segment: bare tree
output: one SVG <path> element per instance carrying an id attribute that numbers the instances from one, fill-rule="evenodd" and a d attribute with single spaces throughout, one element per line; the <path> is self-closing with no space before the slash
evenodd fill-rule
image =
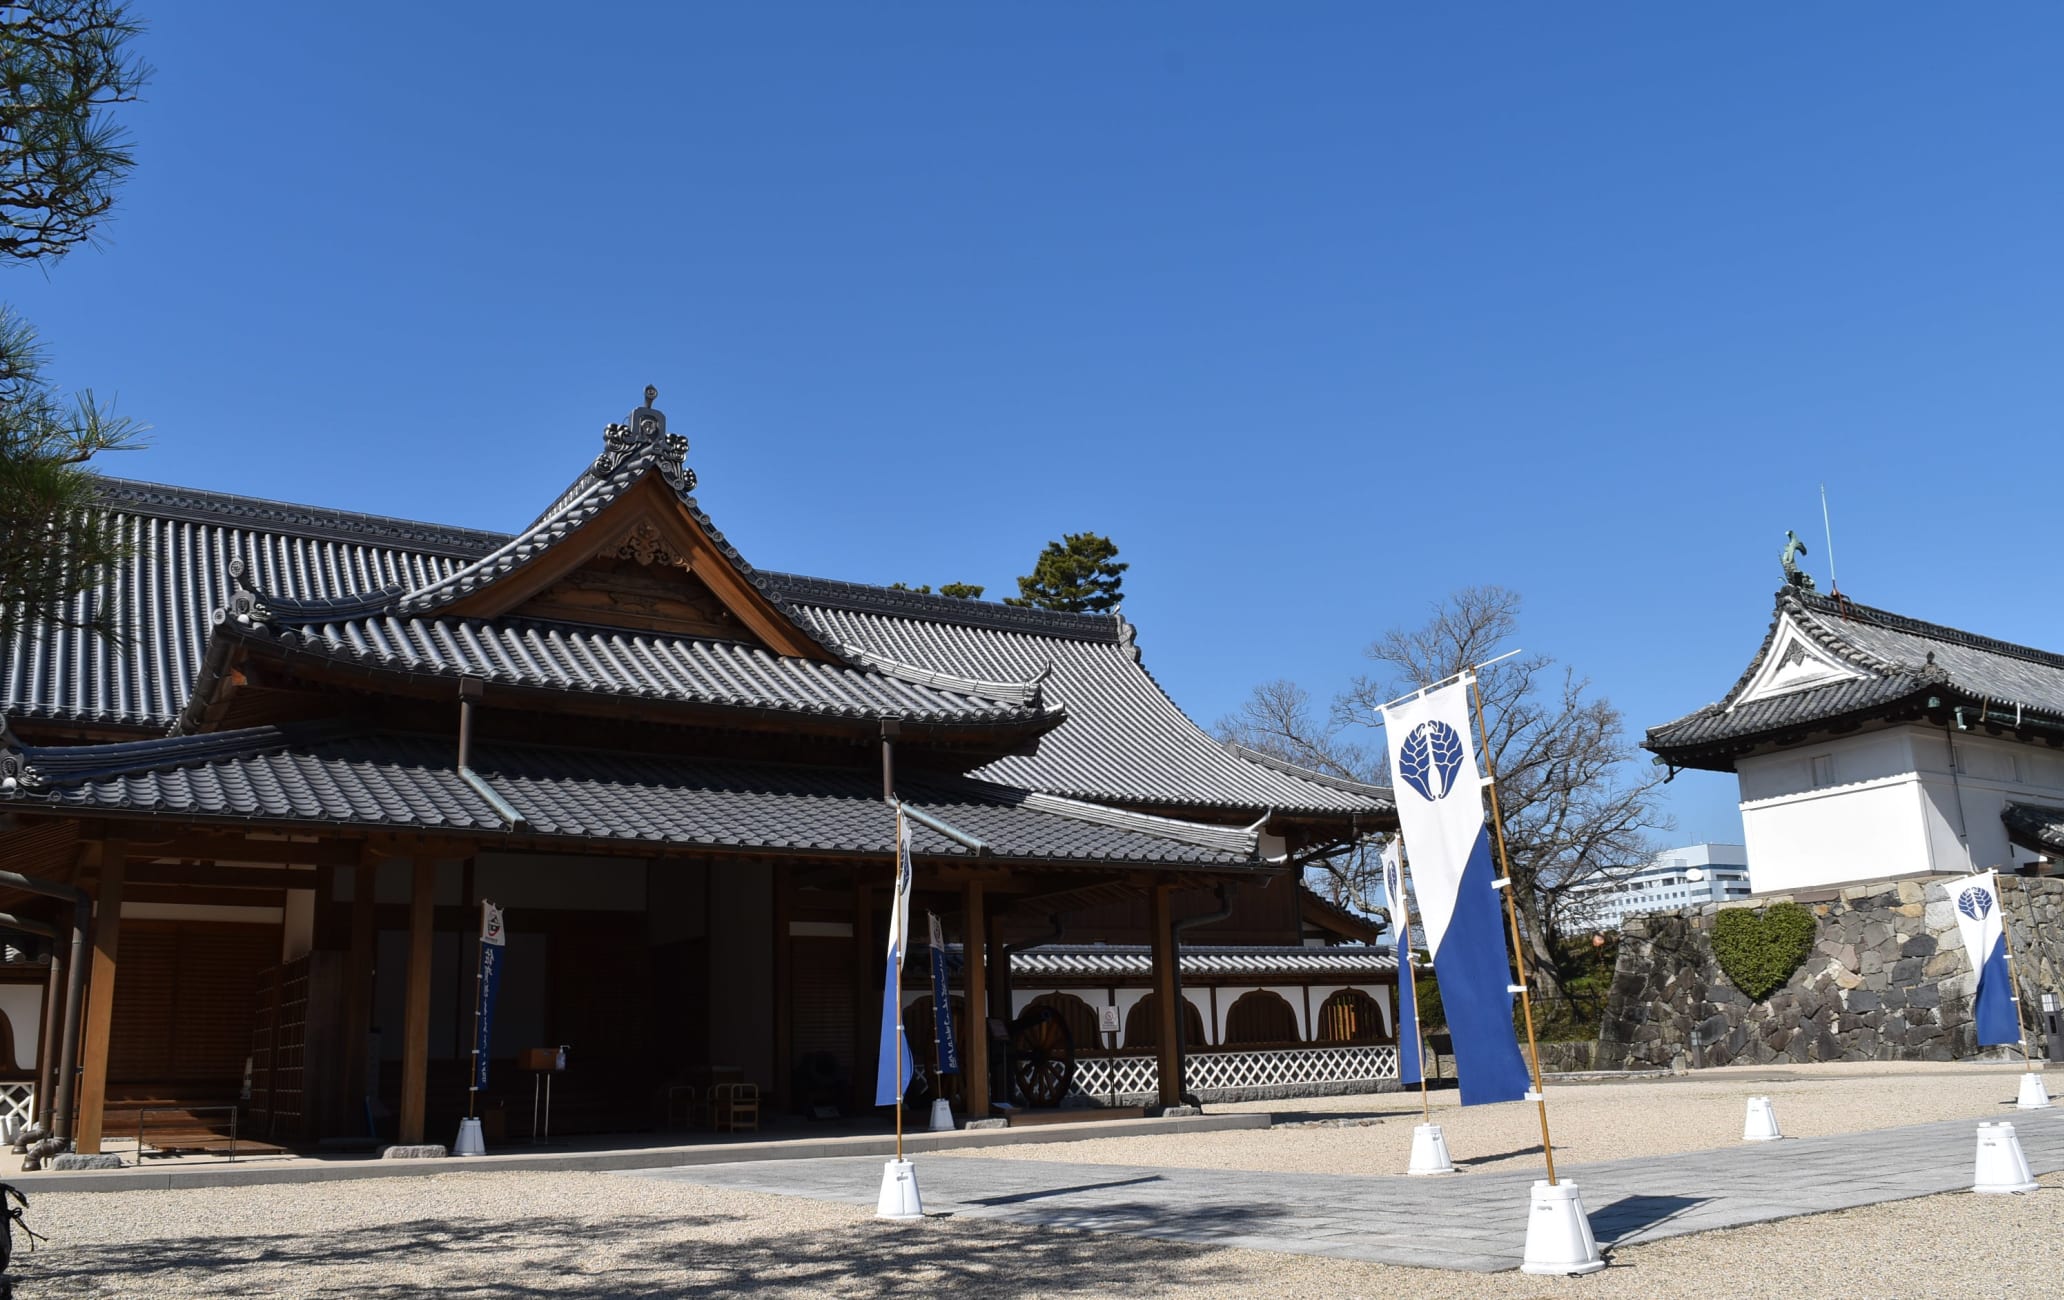
<path id="1" fill-rule="evenodd" d="M 1220 738 L 1326 775 L 1373 784 L 1387 784 L 1387 758 L 1381 746 L 1369 747 L 1357 742 L 1337 718 L 1337 709 L 1322 717 L 1315 712 L 1309 691 L 1285 678 L 1258 685 L 1237 711 L 1220 719 L 1216 727 Z M 1365 914 L 1389 920 L 1390 910 L 1377 902 L 1382 889 L 1377 845 L 1365 843 L 1307 866 L 1306 882 L 1331 901 Z"/>
<path id="2" fill-rule="evenodd" d="M 1635 753 L 1619 712 L 1573 671 L 1537 654 L 1509 658 L 1480 671 L 1479 680 L 1488 732 L 1487 759 L 1496 776 L 1505 839 L 1532 975 L 1543 991 L 1567 1003 L 1559 922 L 1570 894 L 1585 886 L 1631 874 L 1653 854 L 1651 835 L 1672 828 L 1657 793 L 1662 780 L 1631 764 Z M 1219 723 L 1222 736 L 1321 771 L 1384 784 L 1381 743 L 1373 739 L 1384 701 L 1453 676 L 1512 648 L 1518 631 L 1521 597 L 1500 586 L 1462 588 L 1434 607 L 1427 621 L 1416 627 L 1391 629 L 1364 650 L 1384 671 L 1358 678 L 1334 700 L 1326 719 L 1318 720 L 1303 689 L 1282 680 L 1258 687 L 1241 709 Z M 1342 900 L 1369 911 L 1380 872 L 1372 849 L 1325 864 Z"/>
<path id="3" fill-rule="evenodd" d="M 1478 676 L 1487 731 L 1486 760 L 1495 775 L 1514 898 L 1529 951 L 1529 968 L 1544 991 L 1567 1002 L 1558 922 L 1571 891 L 1638 870 L 1654 849 L 1649 835 L 1672 828 L 1657 793 L 1663 778 L 1629 766 L 1635 754 L 1620 714 L 1605 697 L 1589 695 L 1590 682 L 1543 654 L 1511 657 L 1481 670 Z M 1462 588 L 1434 607 L 1425 625 L 1390 630 L 1365 649 L 1366 656 L 1389 670 L 1380 676 L 1358 678 L 1335 702 L 1335 720 L 1344 725 L 1372 725 L 1380 720 L 1379 705 L 1398 694 L 1456 675 L 1509 649 L 1517 636 L 1521 596 L 1500 586 Z"/>

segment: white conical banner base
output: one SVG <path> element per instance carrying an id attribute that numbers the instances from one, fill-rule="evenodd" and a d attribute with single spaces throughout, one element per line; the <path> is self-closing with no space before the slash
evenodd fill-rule
<path id="1" fill-rule="evenodd" d="M 1575 1183 L 1566 1181 L 1551 1185 L 1545 1181 L 1533 1182 L 1522 1273 L 1538 1275 L 1573 1275 L 1594 1272 L 1605 1267 Z"/>
<path id="2" fill-rule="evenodd" d="M 1978 1124 L 1973 1193 L 2002 1194 L 2035 1191 L 2038 1187 L 2011 1123 L 2003 1122 Z"/>
<path id="3" fill-rule="evenodd" d="M 1414 1175 L 1454 1174 L 1455 1169 L 1449 1155 L 1441 1128 L 1436 1124 L 1422 1124 L 1414 1127 L 1408 1174 Z"/>
<path id="4" fill-rule="evenodd" d="M 938 1098 L 932 1103 L 928 1128 L 932 1132 L 953 1131 L 956 1127 L 951 1108 L 950 1103 L 942 1098 Z"/>
<path id="5" fill-rule="evenodd" d="M 913 1164 L 906 1160 L 891 1160 L 886 1162 L 877 1204 L 877 1217 L 902 1221 L 914 1220 L 924 1217 Z"/>
<path id="6" fill-rule="evenodd" d="M 457 1137 L 451 1149 L 452 1156 L 481 1156 L 486 1154 L 481 1122 L 478 1118 L 462 1119 Z"/>
<path id="7" fill-rule="evenodd" d="M 1771 1141 L 1780 1139 L 1781 1135 L 1770 1098 L 1766 1097 L 1752 1097 L 1748 1099 L 1743 1137 L 1743 1141 Z"/>
<path id="8" fill-rule="evenodd" d="M 2017 1108 L 2026 1110 L 2051 1108 L 2051 1101 L 2042 1074 L 2031 1069 L 2022 1075 L 2017 1103 Z"/>

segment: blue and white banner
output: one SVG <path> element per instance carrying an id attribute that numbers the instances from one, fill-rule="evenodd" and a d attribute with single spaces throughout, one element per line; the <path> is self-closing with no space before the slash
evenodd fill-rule
<path id="1" fill-rule="evenodd" d="M 1402 834 L 1410 853 L 1412 882 L 1455 1054 L 1462 1105 L 1518 1100 L 1529 1091 L 1529 1075 L 1518 1047 L 1513 1020 L 1512 981 L 1482 795 L 1484 784 L 1471 743 L 1470 676 L 1384 708 L 1386 737 Z"/>
<path id="2" fill-rule="evenodd" d="M 497 993 L 506 954 L 506 935 L 502 910 L 482 899 L 482 914 L 474 1075 L 471 1087 L 475 1092 L 487 1088 L 493 1020 Z"/>
<path id="3" fill-rule="evenodd" d="M 1411 925 L 1402 858 L 1402 838 L 1393 836 L 1381 852 L 1384 886 L 1392 915 L 1395 950 L 1398 964 L 1398 994 L 1394 1029 L 1398 1046 L 1399 1080 L 1400 1086 L 1412 1086 L 1422 1082 L 1423 1072 L 1411 938 Z"/>
<path id="4" fill-rule="evenodd" d="M 958 1074 L 961 1070 L 954 1034 L 947 980 L 948 976 L 946 954 L 940 922 L 936 913 L 928 913 L 931 965 L 937 1070 L 939 1074 Z"/>
<path id="5" fill-rule="evenodd" d="M 1996 873 L 1989 871 L 1950 881 L 1945 884 L 1972 967 L 1979 973 L 1973 1014 L 1979 1046 L 2019 1043 L 2021 1028 L 2008 965 L 2004 921 Z"/>
<path id="6" fill-rule="evenodd" d="M 911 886 L 910 829 L 899 808 L 897 814 L 897 869 L 890 916 L 880 1041 L 878 1055 L 877 1105 L 899 1105 L 912 1076 L 913 1062 L 900 1015 L 901 972 L 909 944 L 909 898 Z"/>

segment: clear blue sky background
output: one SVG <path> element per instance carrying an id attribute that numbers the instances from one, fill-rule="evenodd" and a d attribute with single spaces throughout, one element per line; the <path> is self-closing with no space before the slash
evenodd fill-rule
<path id="1" fill-rule="evenodd" d="M 312 6 L 138 1 L 156 81 L 129 119 L 141 161 L 104 246 L 0 287 L 43 330 L 62 383 L 95 387 L 156 428 L 152 450 L 107 464 L 111 473 L 473 525 L 517 528 L 574 475 L 649 381 L 692 449 L 704 503 L 755 564 L 869 581 L 981 581 L 1001 595 L 1049 537 L 1092 528 L 1120 542 L 1149 667 L 1206 726 L 1262 679 L 1292 677 L 1323 697 L 1363 667 L 1361 647 L 1464 583 L 1502 583 L 1526 594 L 1525 646 L 1576 664 L 1642 728 L 1718 697 L 1762 638 L 1786 527 L 1808 539 L 1824 579 L 1817 483 L 1830 486 L 1843 590 L 1864 602 L 2064 649 L 2055 565 L 2064 231 L 2064 10 L 2054 6 L 1805 5 L 918 4 Z M 1670 787 L 1681 840 L 1739 837 L 1732 778 L 1689 774 Z"/>

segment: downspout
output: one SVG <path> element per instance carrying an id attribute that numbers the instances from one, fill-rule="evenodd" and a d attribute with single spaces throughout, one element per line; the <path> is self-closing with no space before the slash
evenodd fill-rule
<path id="1" fill-rule="evenodd" d="M 460 721 L 458 745 L 457 772 L 461 779 L 487 802 L 499 818 L 514 832 L 529 829 L 526 819 L 495 790 L 488 781 L 471 768 L 474 702 L 484 695 L 485 680 L 468 674 L 460 679 Z"/>
<path id="2" fill-rule="evenodd" d="M 1959 839 L 1966 851 L 1967 865 L 1970 870 L 1975 870 L 1975 860 L 1971 851 L 1968 830 L 1968 821 L 1962 798 L 1954 731 L 1967 729 L 1964 721 L 1963 708 L 1956 708 L 1953 731 L 1950 724 L 1945 723 L 1945 739 L 1955 801 L 1959 819 Z"/>
<path id="3" fill-rule="evenodd" d="M 1217 910 L 1176 921 L 1172 925 L 1171 953 L 1174 966 L 1173 985 L 1176 1004 L 1175 1022 L 1178 1063 L 1178 1094 L 1184 1104 L 1201 1107 L 1201 1103 L 1187 1089 L 1187 1049 L 1183 1008 L 1185 1001 L 1181 970 L 1181 935 L 1187 929 L 1221 921 L 1230 916 L 1233 910 L 1232 896 L 1236 886 L 1229 882 L 1216 886 L 1220 906 Z"/>
<path id="4" fill-rule="evenodd" d="M 12 872 L 0 871 L 0 885 L 72 903 L 71 950 L 54 1105 L 49 1109 L 51 1136 L 69 1143 L 72 1133 L 72 1113 L 85 977 L 86 927 L 92 911 L 92 898 L 81 888 L 55 884 Z"/>

